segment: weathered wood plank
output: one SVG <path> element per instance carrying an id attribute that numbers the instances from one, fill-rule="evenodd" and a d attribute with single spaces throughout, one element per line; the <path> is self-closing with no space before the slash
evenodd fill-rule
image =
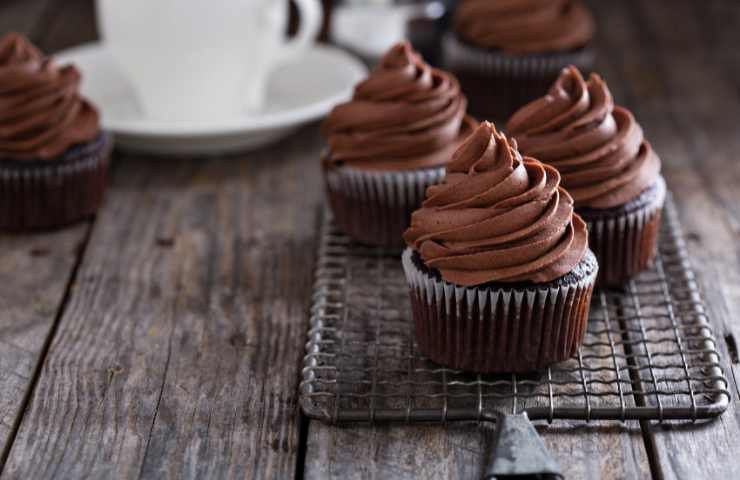
<path id="1" fill-rule="evenodd" d="M 27 393 L 32 383 L 48 337 L 52 331 L 58 311 L 61 305 L 89 225 L 83 224 L 78 226 L 48 234 L 26 235 L 0 235 L 0 321 L 0 451 L 5 452 L 9 447 L 8 443 L 21 415 Z"/>
<path id="2" fill-rule="evenodd" d="M 408 479 L 423 478 L 428 479 L 479 478 L 483 467 L 485 446 L 492 441 L 492 430 L 472 427 L 467 424 L 450 424 L 447 428 L 436 426 L 413 426 L 401 425 L 369 426 L 365 425 L 337 427 L 312 421 L 309 426 L 309 438 L 306 456 L 305 479 L 356 479 L 387 478 Z"/>
<path id="3" fill-rule="evenodd" d="M 39 32 L 35 40 L 40 48 L 47 53 L 52 54 L 66 48 L 95 40 L 97 36 L 97 31 L 95 19 L 94 0 L 65 0 L 63 1 L 54 1 L 47 11 L 43 29 Z"/>
<path id="4" fill-rule="evenodd" d="M 656 2 L 631 2 L 625 23 L 631 26 L 630 38 L 619 45 L 631 54 L 614 55 L 615 62 L 635 73 L 631 87 L 635 112 L 642 121 L 649 119 L 649 137 L 663 158 L 665 175 L 674 191 L 685 229 L 688 233 L 690 254 L 707 302 L 708 310 L 718 338 L 720 354 L 729 368 L 730 386 L 734 399 L 726 413 L 716 421 L 692 426 L 669 426 L 649 425 L 649 437 L 654 446 L 656 472 L 667 478 L 729 478 L 736 475 L 740 462 L 735 453 L 740 431 L 740 410 L 738 406 L 737 365 L 726 361 L 731 358 L 723 339 L 727 336 L 738 338 L 740 322 L 734 314 L 740 307 L 740 268 L 740 252 L 735 248 L 740 230 L 738 182 L 740 178 L 736 157 L 740 142 L 736 137 L 737 120 L 740 116 L 740 72 L 736 68 L 738 57 L 736 46 L 740 37 L 736 29 L 725 32 L 722 25 L 740 17 L 740 4 L 714 0 L 699 4 L 686 0 L 660 4 Z"/>
<path id="5" fill-rule="evenodd" d="M 169 478 L 197 477 L 288 478 L 295 473 L 299 436 L 299 421 L 296 394 L 305 331 L 320 191 L 317 162 L 319 149 L 317 129 L 311 127 L 276 147 L 240 157 L 211 160 L 167 160 L 121 157 L 104 209 L 99 214 L 79 276 L 4 471 L 12 478 L 82 477 Z"/>
<path id="6" fill-rule="evenodd" d="M 490 426 L 451 423 L 444 427 L 431 425 L 414 426 L 399 425 L 335 427 L 312 421 L 309 430 L 305 475 L 305 479 L 381 479 L 386 478 L 409 479 L 468 479 L 481 478 L 494 440 L 494 432 Z M 578 426 L 559 423 L 549 427 L 543 426 L 538 429 L 546 446 L 559 463 L 566 478 L 613 479 L 650 477 L 646 455 L 642 449 L 640 428 L 630 429 L 619 425 L 601 426 Z"/>
<path id="7" fill-rule="evenodd" d="M 29 39 L 46 53 L 53 53 L 71 46 L 90 41 L 96 38 L 96 30 L 93 4 L 93 0 L 66 0 L 62 1 L 46 0 L 8 0 L 0 3 L 0 35 L 13 31 L 27 35 Z"/>
<path id="8" fill-rule="evenodd" d="M 48 14 L 53 5 L 53 0 L 5 0 L 0 5 L 0 35 L 13 31 L 26 35 L 34 41 L 38 41 L 39 37 L 42 35 L 49 20 Z"/>

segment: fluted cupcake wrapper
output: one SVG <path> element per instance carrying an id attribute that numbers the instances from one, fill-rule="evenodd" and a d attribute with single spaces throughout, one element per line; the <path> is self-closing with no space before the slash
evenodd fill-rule
<path id="1" fill-rule="evenodd" d="M 461 287 L 450 284 L 421 269 L 414 262 L 412 249 L 405 249 L 402 260 L 410 290 L 418 349 L 426 356 L 440 364 L 465 371 L 494 373 L 535 371 L 573 356 L 582 342 L 586 331 L 591 298 L 598 268 L 569 284 L 545 287 L 496 288 L 492 287 Z"/>
<path id="2" fill-rule="evenodd" d="M 442 44 L 443 67 L 455 74 L 459 80 L 463 91 L 469 99 L 469 112 L 481 120 L 505 121 L 519 108 L 531 101 L 546 94 L 563 68 L 573 65 L 584 73 L 590 73 L 594 60 L 593 51 L 588 47 L 569 52 L 556 52 L 543 54 L 513 55 L 497 51 L 470 46 L 459 40 L 455 34 L 450 32 L 444 38 Z"/>
<path id="3" fill-rule="evenodd" d="M 0 162 L 0 230 L 8 232 L 25 232 L 57 228 L 77 222 L 95 213 L 102 201 L 106 185 L 109 160 L 112 142 L 109 134 L 102 134 L 87 148 L 81 148 L 80 154 L 60 161 L 36 162 L 25 164 L 21 162 Z"/>
<path id="4" fill-rule="evenodd" d="M 599 263 L 599 276 L 597 281 L 600 286 L 616 287 L 621 285 L 630 278 L 649 267 L 656 257 L 662 210 L 665 202 L 666 188 L 664 180 L 660 177 L 658 182 L 658 192 L 653 201 L 633 212 L 606 218 L 595 218 L 588 214 L 582 214 L 582 218 L 586 221 L 589 234 L 589 246 L 595 254 Z"/>
<path id="5" fill-rule="evenodd" d="M 408 228 L 412 212 L 419 208 L 424 200 L 427 187 L 441 182 L 444 177 L 444 168 L 436 168 L 395 172 L 371 172 L 354 169 L 350 167 L 329 167 L 325 172 L 327 194 L 335 222 L 340 229 L 357 241 L 370 245 L 402 249 L 404 245 L 402 234 Z"/>

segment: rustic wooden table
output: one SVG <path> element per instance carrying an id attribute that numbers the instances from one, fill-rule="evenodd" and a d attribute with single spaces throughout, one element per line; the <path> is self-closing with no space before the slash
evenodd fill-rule
<path id="1" fill-rule="evenodd" d="M 480 478 L 493 431 L 477 425 L 332 427 L 301 417 L 297 397 L 322 193 L 318 162 L 321 141 L 315 124 L 275 146 L 240 157 L 172 160 L 118 154 L 106 204 L 94 221 L 48 235 L 0 236 L 0 432 L 2 473 L 11 478 L 162 478 Z M 703 425 L 668 427 L 645 424 L 557 422 L 539 432 L 569 478 L 736 478 L 740 469 L 740 412 L 735 372 L 740 372 L 735 339 L 740 335 L 740 248 L 740 134 L 740 3 L 735 0 L 669 0 L 593 2 L 599 20 L 598 68 L 608 80 L 617 99 L 635 112 L 664 162 L 664 171 L 677 202 L 731 384 L 734 399 L 723 417 Z M 0 32 L 20 30 L 49 53 L 96 37 L 91 0 L 4 0 L 0 5 Z"/>

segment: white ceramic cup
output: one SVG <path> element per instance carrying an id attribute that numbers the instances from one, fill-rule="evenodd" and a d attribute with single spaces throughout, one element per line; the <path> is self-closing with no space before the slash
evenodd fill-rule
<path id="1" fill-rule="evenodd" d="M 299 9 L 301 25 L 294 39 L 287 40 L 288 0 L 96 0 L 99 31 L 114 60 L 134 86 L 147 117 L 173 121 L 199 121 L 229 118 L 260 110 L 263 106 L 268 76 L 274 67 L 297 54 L 313 43 L 322 23 L 322 7 L 319 0 L 293 0 Z"/>

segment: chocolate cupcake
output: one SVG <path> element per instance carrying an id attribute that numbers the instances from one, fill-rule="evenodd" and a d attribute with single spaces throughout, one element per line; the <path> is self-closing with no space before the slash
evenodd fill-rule
<path id="1" fill-rule="evenodd" d="M 591 70 L 594 55 L 589 45 L 595 30 L 593 18 L 580 0 L 460 0 L 454 17 L 453 30 L 443 40 L 443 65 L 459 78 L 463 91 L 471 101 L 470 112 L 479 118 L 504 120 L 519 107 L 543 94 L 557 77 L 563 67 L 573 64 L 585 71 Z"/>
<path id="2" fill-rule="evenodd" d="M 0 231 L 26 231 L 56 228 L 84 219 L 94 213 L 100 205 L 105 187 L 111 143 L 110 136 L 100 130 L 97 111 L 78 94 L 80 74 L 73 66 L 59 67 L 20 35 L 10 33 L 0 39 Z"/>
<path id="3" fill-rule="evenodd" d="M 615 106 L 609 88 L 598 75 L 592 74 L 586 83 L 578 70 L 572 66 L 563 70 L 547 95 L 523 107 L 508 121 L 507 132 L 518 141 L 522 153 L 533 156 L 559 170 L 563 178 L 563 185 L 574 198 L 576 210 L 589 225 L 590 245 L 599 260 L 600 268 L 599 283 L 608 286 L 617 286 L 648 266 L 655 259 L 660 218 L 666 194 L 666 184 L 660 173 L 661 161 L 643 136 L 643 130 L 628 110 Z"/>
<path id="4" fill-rule="evenodd" d="M 573 212 L 573 199 L 559 186 L 560 176 L 556 170 L 531 158 L 522 158 L 514 142 L 510 143 L 486 121 L 455 154 L 443 183 L 429 188 L 422 208 L 413 214 L 410 227 L 403 236 L 409 246 L 404 252 L 402 260 L 410 288 L 418 349 L 436 362 L 453 368 L 476 372 L 523 372 L 537 370 L 575 355 L 585 335 L 591 296 L 598 269 L 597 261 L 588 248 L 586 224 Z"/>
<path id="5" fill-rule="evenodd" d="M 458 82 L 452 75 L 431 67 L 405 42 L 393 47 L 367 79 L 356 87 L 352 101 L 335 107 L 322 127 L 329 146 L 322 160 L 328 199 L 337 225 L 347 234 L 356 240 L 367 244 L 401 249 L 403 245 L 402 233 L 408 227 L 410 214 L 423 202 L 425 189 L 443 179 L 445 165 L 458 145 L 473 131 L 476 122 L 466 114 L 467 99 L 461 94 Z"/>

